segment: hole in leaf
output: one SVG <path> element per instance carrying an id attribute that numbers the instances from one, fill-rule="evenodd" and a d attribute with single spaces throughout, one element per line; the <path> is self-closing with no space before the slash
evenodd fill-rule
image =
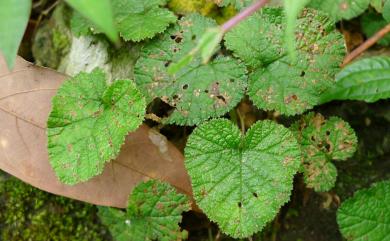
<path id="1" fill-rule="evenodd" d="M 238 207 L 241 208 L 242 207 L 242 203 L 240 202 L 238 202 Z"/>
<path id="2" fill-rule="evenodd" d="M 302 77 L 306 76 L 305 75 L 305 71 L 302 71 L 300 75 Z"/>
<path id="3" fill-rule="evenodd" d="M 176 43 L 181 43 L 183 38 L 181 37 L 176 37 L 175 40 Z"/>
<path id="4" fill-rule="evenodd" d="M 168 62 L 167 60 L 164 64 L 165 67 L 168 67 L 172 62 L 170 59 Z"/>
<path id="5" fill-rule="evenodd" d="M 184 86 L 183 84 L 183 88 L 182 86 L 183 90 L 189 89 L 188 88 L 188 84 L 185 84 Z"/>
<path id="6" fill-rule="evenodd" d="M 226 100 L 222 95 L 218 95 L 217 98 L 221 100 L 225 103 L 226 103 Z"/>
<path id="7" fill-rule="evenodd" d="M 170 37 L 173 41 L 176 37 L 176 35 L 171 35 Z"/>
<path id="8" fill-rule="evenodd" d="M 325 147 L 328 152 L 330 151 L 330 144 L 326 144 Z"/>
<path id="9" fill-rule="evenodd" d="M 253 193 L 253 196 L 257 198 L 258 198 L 258 194 L 257 193 Z"/>

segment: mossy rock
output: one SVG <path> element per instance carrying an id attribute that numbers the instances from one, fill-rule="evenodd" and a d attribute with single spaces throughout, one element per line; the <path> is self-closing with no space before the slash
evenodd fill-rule
<path id="1" fill-rule="evenodd" d="M 23 240 L 45 241 L 49 240 L 56 241 L 64 240 L 85 241 L 89 240 L 94 241 L 107 240 L 111 240 L 109 232 L 100 222 L 96 214 L 97 210 L 95 206 L 54 195 L 41 191 L 14 178 L 8 178 L 0 181 L 0 240 L 13 241 L 25 241 Z"/>

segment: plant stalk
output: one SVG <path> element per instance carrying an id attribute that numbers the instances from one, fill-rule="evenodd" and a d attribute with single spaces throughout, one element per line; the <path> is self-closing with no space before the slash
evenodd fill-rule
<path id="1" fill-rule="evenodd" d="M 268 0 L 260 0 L 254 3 L 250 6 L 242 11 L 232 18 L 222 25 L 221 28 L 224 34 L 227 32 L 242 21 L 249 17 L 250 16 L 258 10 L 264 6 L 270 1 Z"/>

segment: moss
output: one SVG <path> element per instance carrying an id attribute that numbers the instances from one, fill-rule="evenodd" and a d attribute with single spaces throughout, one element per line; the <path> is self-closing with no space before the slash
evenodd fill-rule
<path id="1" fill-rule="evenodd" d="M 83 241 L 92 240 L 96 241 L 103 240 L 110 240 L 109 232 L 100 222 L 96 214 L 97 210 L 95 206 L 54 195 L 41 191 L 14 178 L 0 181 L 0 240 L 15 241 L 33 240 L 38 241 L 50 240 L 54 241 L 67 240 Z"/>
<path id="2" fill-rule="evenodd" d="M 215 19 L 219 24 L 221 24 L 229 19 L 235 15 L 236 11 L 233 6 L 230 6 L 222 8 L 218 7 L 215 3 L 208 0 L 189 0 L 185 1 L 181 0 L 170 0 L 168 4 L 169 8 L 176 13 L 181 15 L 185 15 L 191 13 L 197 12 L 204 16 L 210 17 Z"/>

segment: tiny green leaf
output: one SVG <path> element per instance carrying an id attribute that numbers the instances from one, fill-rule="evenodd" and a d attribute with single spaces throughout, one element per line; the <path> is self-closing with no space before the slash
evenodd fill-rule
<path id="1" fill-rule="evenodd" d="M 137 129 L 143 120 L 146 106 L 144 99 L 131 81 L 127 80 L 118 80 L 108 87 L 106 83 L 105 76 L 102 71 L 96 70 L 91 73 L 81 73 L 63 83 L 52 101 L 52 109 L 47 123 L 48 129 L 48 147 L 50 162 L 60 181 L 70 185 L 85 181 L 102 172 L 105 163 L 116 157 L 128 133 Z"/>
<path id="2" fill-rule="evenodd" d="M 222 39 L 224 34 L 221 28 L 217 27 L 207 29 L 205 33 L 201 36 L 199 41 L 195 48 L 193 49 L 186 55 L 176 63 L 171 64 L 168 69 L 168 74 L 175 74 L 181 69 L 190 64 L 191 62 L 198 53 L 199 52 L 202 59 L 203 64 L 207 64 L 212 56 L 219 47 L 219 45 Z"/>
<path id="3" fill-rule="evenodd" d="M 373 57 L 360 60 L 349 65 L 342 70 L 336 77 L 336 83 L 333 88 L 330 89 L 321 96 L 321 102 L 323 103 L 335 100 L 362 100 L 368 102 L 374 102 L 380 99 L 390 98 L 390 57 L 384 56 L 379 57 Z"/>
<path id="4" fill-rule="evenodd" d="M 31 9 L 31 0 L 2 0 L 0 3 L 0 54 L 3 54 L 9 69 L 13 69 L 15 58 L 16 58 L 18 49 L 23 37 L 28 22 Z"/>
<path id="5" fill-rule="evenodd" d="M 322 192 L 328 191 L 333 188 L 336 181 L 337 171 L 331 160 L 345 160 L 353 155 L 356 150 L 357 142 L 357 138 L 353 130 L 348 123 L 337 117 L 332 117 L 327 120 L 320 114 L 309 113 L 301 118 L 301 119 L 291 126 L 291 129 L 295 135 L 302 150 L 302 165 L 305 182 L 310 188 L 314 188 L 315 191 Z"/>
<path id="6" fill-rule="evenodd" d="M 154 180 L 139 184 L 135 187 L 129 199 L 127 212 L 112 208 L 99 207 L 99 215 L 103 223 L 109 227 L 115 240 L 120 241 L 147 241 L 151 240 L 168 241 L 183 240 L 187 235 L 185 231 L 181 231 L 178 224 L 182 218 L 181 214 L 190 209 L 189 199 L 184 195 L 177 193 L 174 188 L 167 184 Z"/>
<path id="7" fill-rule="evenodd" d="M 353 197 L 343 202 L 337 213 L 337 220 L 341 232 L 346 239 L 352 241 L 361 241 L 365 240 L 374 241 L 390 241 L 390 181 L 384 181 L 382 182 L 376 183 L 369 188 L 360 190 L 355 193 Z"/>
<path id="8" fill-rule="evenodd" d="M 286 38 L 285 36 L 288 51 L 293 61 L 295 61 L 297 56 L 296 57 L 295 42 L 295 30 L 296 26 L 297 18 L 306 5 L 310 0 L 283 0 L 285 13 L 286 17 Z"/>
<path id="9" fill-rule="evenodd" d="M 118 40 L 117 32 L 114 26 L 113 14 L 110 0 L 102 0 L 98 1 L 92 0 L 67 0 L 65 1 L 82 15 L 88 19 L 94 24 L 110 38 L 113 42 L 117 42 Z"/>
<path id="10" fill-rule="evenodd" d="M 327 13 L 336 21 L 343 19 L 348 20 L 358 16 L 366 10 L 370 4 L 370 0 L 311 0 L 310 5 L 308 6 L 318 9 Z"/>
<path id="11" fill-rule="evenodd" d="M 217 117 L 224 114 L 234 107 L 242 99 L 246 83 L 246 70 L 244 65 L 232 58 L 219 55 L 207 65 L 204 65 L 200 57 L 190 54 L 193 47 L 198 45 L 201 37 L 206 30 L 216 26 L 215 21 L 197 14 L 193 14 L 185 17 L 180 20 L 177 26 L 171 28 L 162 35 L 145 44 L 141 51 L 140 57 L 135 66 L 135 79 L 137 84 L 147 97 L 148 101 L 159 98 L 170 105 L 175 108 L 171 115 L 168 118 L 167 122 L 182 125 L 194 125 L 203 121 L 211 117 Z M 173 75 L 169 73 L 179 69 L 179 71 Z M 177 64 L 170 68 L 170 64 Z"/>
<path id="12" fill-rule="evenodd" d="M 245 61 L 252 71 L 249 76 L 248 95 L 255 105 L 266 110 L 275 110 L 287 115 L 293 115 L 302 113 L 306 110 L 311 108 L 319 103 L 319 95 L 333 84 L 335 75 L 339 70 L 339 65 L 344 58 L 345 48 L 343 37 L 335 28 L 333 22 L 315 10 L 305 9 L 300 15 L 297 20 L 295 35 L 295 47 L 297 55 L 296 62 L 290 59 L 285 44 L 285 17 L 281 8 L 263 8 L 260 13 L 253 15 L 226 34 L 225 39 L 225 44 L 228 49 L 232 50 L 235 55 Z"/>
<path id="13" fill-rule="evenodd" d="M 286 128 L 271 121 L 260 121 L 253 125 L 244 136 L 232 122 L 222 119 L 216 119 L 202 124 L 196 128 L 189 138 L 185 151 L 185 164 L 192 181 L 194 197 L 198 205 L 212 221 L 217 222 L 222 231 L 234 237 L 247 237 L 263 229 L 266 223 L 272 220 L 278 212 L 280 207 L 289 200 L 293 178 L 299 167 L 301 154 L 298 143 L 292 133 Z"/>

